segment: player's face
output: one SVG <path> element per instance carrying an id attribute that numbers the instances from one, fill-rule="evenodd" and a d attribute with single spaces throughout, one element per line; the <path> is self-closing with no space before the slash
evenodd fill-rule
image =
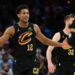
<path id="1" fill-rule="evenodd" d="M 27 9 L 22 9 L 18 15 L 18 18 L 23 22 L 27 23 L 29 19 L 29 10 Z"/>
<path id="2" fill-rule="evenodd" d="M 70 25 L 73 23 L 74 19 L 75 18 L 70 18 L 68 22 L 69 22 L 69 26 Z"/>

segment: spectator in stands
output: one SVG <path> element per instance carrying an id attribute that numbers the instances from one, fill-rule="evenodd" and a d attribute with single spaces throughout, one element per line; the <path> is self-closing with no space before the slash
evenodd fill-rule
<path id="1" fill-rule="evenodd" d="M 36 55 L 38 59 L 40 67 L 39 68 L 40 70 L 39 75 L 44 75 L 44 59 L 45 59 L 41 54 L 41 49 L 39 48 L 37 48 L 36 53 Z"/>
<path id="2" fill-rule="evenodd" d="M 8 54 L 8 58 L 14 61 L 14 59 L 12 55 L 9 53 L 11 53 L 11 49 L 9 47 L 10 41 L 6 41 L 3 47 L 3 48 L 6 54 L 7 53 Z"/>
<path id="3" fill-rule="evenodd" d="M 3 45 L 0 45 L 0 60 L 2 60 L 2 57 L 5 52 L 3 48 Z"/>
<path id="4" fill-rule="evenodd" d="M 2 68 L 4 73 L 6 74 L 4 75 L 13 75 L 13 72 L 9 65 L 10 64 L 3 64 Z"/>
<path id="5" fill-rule="evenodd" d="M 10 69 L 13 69 L 13 61 L 9 59 L 8 58 L 8 54 L 3 54 L 2 60 L 0 60 L 0 70 L 3 70 L 3 66 L 4 64 L 8 64 Z"/>

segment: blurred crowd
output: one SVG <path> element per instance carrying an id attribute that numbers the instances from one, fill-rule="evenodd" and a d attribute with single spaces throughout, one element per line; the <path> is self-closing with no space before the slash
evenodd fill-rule
<path id="1" fill-rule="evenodd" d="M 53 38 L 51 37 L 55 34 L 54 33 L 59 31 L 63 29 L 64 27 L 64 16 L 70 13 L 71 13 L 71 2 L 68 0 L 28 0 L 30 1 L 26 0 L 0 0 L 0 36 L 1 36 L 6 28 L 14 24 L 18 21 L 18 19 L 16 15 L 16 7 L 21 4 L 27 4 L 29 6 L 30 10 L 30 22 L 38 24 L 43 34 L 49 38 Z M 10 41 L 7 41 L 4 45 L 0 46 L 0 73 L 1 73 L 0 75 L 4 73 L 6 75 L 13 75 L 13 71 L 12 73 L 14 62 L 14 57 L 15 51 L 13 49 L 13 45 L 11 39 L 8 40 Z M 39 75 L 48 75 L 47 63 L 46 58 L 46 52 L 47 46 L 42 45 L 41 43 L 37 41 L 38 44 L 37 45 L 36 56 L 38 57 L 40 66 L 40 71 Z"/>

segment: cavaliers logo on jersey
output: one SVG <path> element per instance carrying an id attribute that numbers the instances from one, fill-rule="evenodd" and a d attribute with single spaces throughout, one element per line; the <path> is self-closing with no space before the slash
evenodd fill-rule
<path id="1" fill-rule="evenodd" d="M 30 37 L 32 34 L 32 32 L 24 32 L 26 33 L 22 33 L 19 37 L 18 43 L 21 45 L 24 45 L 30 42 L 31 40 L 31 38 L 27 38 L 29 39 L 25 40 L 24 41 L 25 37 Z"/>

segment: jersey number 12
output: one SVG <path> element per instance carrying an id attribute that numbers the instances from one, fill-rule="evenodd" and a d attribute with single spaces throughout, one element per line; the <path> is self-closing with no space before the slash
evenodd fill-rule
<path id="1" fill-rule="evenodd" d="M 27 47 L 27 51 L 33 51 L 33 44 L 28 44 Z"/>

